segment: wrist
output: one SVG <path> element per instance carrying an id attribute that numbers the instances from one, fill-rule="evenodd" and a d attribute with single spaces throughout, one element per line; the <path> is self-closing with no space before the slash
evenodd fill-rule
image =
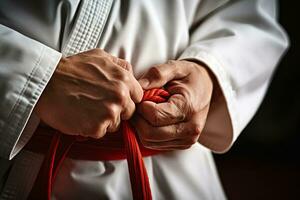
<path id="1" fill-rule="evenodd" d="M 210 104 L 217 102 L 219 99 L 223 97 L 222 91 L 217 79 L 215 75 L 209 67 L 204 63 L 198 60 L 194 59 L 186 59 L 181 61 L 184 61 L 189 62 L 194 64 L 197 68 L 199 68 L 202 73 L 206 75 L 211 83 L 212 87 L 212 93 L 211 97 Z"/>

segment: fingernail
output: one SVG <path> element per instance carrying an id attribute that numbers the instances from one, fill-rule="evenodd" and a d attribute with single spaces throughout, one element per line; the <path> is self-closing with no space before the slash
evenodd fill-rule
<path id="1" fill-rule="evenodd" d="M 138 81 L 143 88 L 145 89 L 149 84 L 150 83 L 148 79 L 144 78 L 143 78 L 139 80 Z"/>

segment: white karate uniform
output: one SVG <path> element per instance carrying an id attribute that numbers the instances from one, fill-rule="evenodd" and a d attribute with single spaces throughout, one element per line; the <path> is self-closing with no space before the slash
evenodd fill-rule
<path id="1" fill-rule="evenodd" d="M 132 64 L 136 77 L 138 77 L 152 65 L 163 63 L 170 59 L 194 59 L 206 64 L 215 76 L 223 93 L 214 97 L 205 128 L 200 137 L 199 142 L 187 150 L 180 150 L 144 158 L 147 169 L 154 199 L 226 199 L 219 180 L 212 156 L 211 151 L 221 153 L 227 151 L 242 130 L 253 116 L 262 100 L 275 67 L 288 45 L 287 36 L 276 21 L 277 9 L 275 0 L 116 0 L 29 0 L 25 1 L 11 0 L 0 0 L 0 199 L 25 199 L 30 191 L 44 156 L 22 149 L 34 132 L 39 120 L 33 111 L 34 107 L 57 65 L 61 57 L 71 55 L 97 47 L 126 60 Z M 55 181 L 52 195 L 53 199 L 132 199 L 126 161 L 87 161 L 66 159 Z"/>

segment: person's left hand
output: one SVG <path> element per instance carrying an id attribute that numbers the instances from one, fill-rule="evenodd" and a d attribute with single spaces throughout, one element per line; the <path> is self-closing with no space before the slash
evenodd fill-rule
<path id="1" fill-rule="evenodd" d="M 205 124 L 211 99 L 213 88 L 213 82 L 206 68 L 195 62 L 182 60 L 180 61 L 175 61 L 171 60 L 164 64 L 154 66 L 138 80 L 144 90 L 164 87 L 171 95 L 167 102 L 157 104 L 149 101 L 144 101 L 137 106 L 137 113 L 132 119 L 141 141 L 144 146 L 148 148 L 162 150 L 186 149 L 197 142 Z"/>

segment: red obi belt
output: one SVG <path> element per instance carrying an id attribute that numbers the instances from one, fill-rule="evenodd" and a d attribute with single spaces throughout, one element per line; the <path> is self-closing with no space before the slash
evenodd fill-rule
<path id="1" fill-rule="evenodd" d="M 86 160 L 103 161 L 127 159 L 132 191 L 133 199 L 138 200 L 151 200 L 152 198 L 150 185 L 146 169 L 142 157 L 149 156 L 161 153 L 161 151 L 153 150 L 145 148 L 138 140 L 134 130 L 131 126 L 128 121 L 122 121 L 120 132 L 112 134 L 107 134 L 99 140 L 63 134 L 53 129 L 39 126 L 34 135 L 25 147 L 25 149 L 35 152 L 44 154 L 45 156 L 43 163 L 33 187 L 29 195 L 29 199 L 51 199 L 51 194 L 54 181 L 62 163 L 66 157 L 74 159 Z M 144 95 L 142 101 L 152 101 L 158 103 L 165 102 L 169 96 L 168 92 L 162 89 L 152 89 L 144 92 Z"/>

